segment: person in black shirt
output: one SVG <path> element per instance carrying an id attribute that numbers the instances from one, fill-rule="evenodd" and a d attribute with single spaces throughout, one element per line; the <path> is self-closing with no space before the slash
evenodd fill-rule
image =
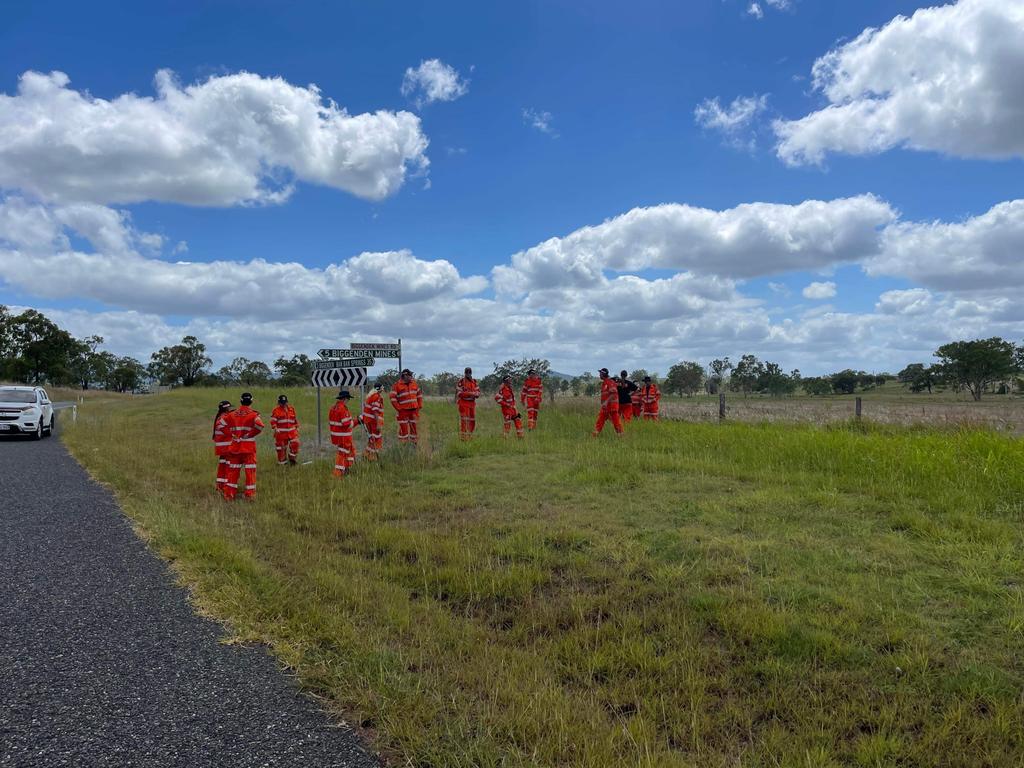
<path id="1" fill-rule="evenodd" d="M 631 420 L 633 414 L 632 393 L 638 389 L 637 384 L 628 378 L 628 371 L 622 370 L 617 381 L 618 399 L 620 415 L 625 423 Z"/>

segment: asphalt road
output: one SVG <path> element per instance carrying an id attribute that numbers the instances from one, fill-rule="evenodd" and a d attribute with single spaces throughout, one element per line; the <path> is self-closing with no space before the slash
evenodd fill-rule
<path id="1" fill-rule="evenodd" d="M 311 699 L 302 695 L 265 649 L 223 645 L 221 627 L 195 615 L 164 563 L 147 550 L 133 532 L 109 493 L 89 479 L 56 437 L 41 440 L 0 437 L 0 766 L 16 768 L 73 766 L 356 767 L 380 766 L 359 744 L 351 729 L 333 726 Z"/>

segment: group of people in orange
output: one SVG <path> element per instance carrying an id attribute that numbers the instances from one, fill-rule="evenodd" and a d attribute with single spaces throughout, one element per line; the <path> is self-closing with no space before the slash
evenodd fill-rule
<path id="1" fill-rule="evenodd" d="M 258 411 L 252 408 L 253 396 L 243 392 L 237 410 L 228 400 L 220 401 L 214 423 L 213 439 L 217 463 L 216 489 L 228 500 L 236 499 L 240 488 L 244 498 L 254 499 L 256 488 L 256 437 L 266 429 Z M 353 434 L 359 424 L 368 435 L 363 459 L 375 462 L 383 446 L 384 384 L 378 382 L 364 400 L 360 414 L 354 417 L 347 407 L 352 395 L 346 390 L 340 391 L 328 415 L 329 438 L 336 449 L 334 476 L 344 477 L 357 460 Z M 641 386 L 630 380 L 625 370 L 616 378 L 609 375 L 608 369 L 602 368 L 599 373 L 601 379 L 600 410 L 592 435 L 598 437 L 607 421 L 611 421 L 616 433 L 624 434 L 623 423 L 634 419 L 657 420 L 661 393 L 650 377 L 645 377 Z M 390 391 L 389 398 L 396 415 L 399 444 L 414 445 L 418 442 L 418 423 L 424 395 L 409 369 L 404 369 Z M 279 465 L 296 465 L 300 447 L 299 424 L 295 410 L 285 395 L 280 395 L 270 420 Z M 481 390 L 469 367 L 456 385 L 456 401 L 459 414 L 460 439 L 470 441 L 476 428 L 476 404 L 481 395 Z M 524 438 L 524 427 L 510 376 L 505 376 L 494 398 L 502 413 L 504 437 L 508 437 L 514 425 L 518 439 Z M 519 393 L 519 403 L 527 410 L 526 430 L 536 429 L 543 396 L 543 381 L 536 371 L 530 369 Z M 239 484 L 244 469 L 244 484 Z"/>

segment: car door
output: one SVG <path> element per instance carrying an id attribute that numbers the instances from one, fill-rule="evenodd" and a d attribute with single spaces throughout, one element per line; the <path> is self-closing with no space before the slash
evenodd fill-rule
<path id="1" fill-rule="evenodd" d="M 50 425 L 52 422 L 53 406 L 45 390 L 39 389 L 37 393 L 41 412 L 42 423 L 46 426 Z"/>

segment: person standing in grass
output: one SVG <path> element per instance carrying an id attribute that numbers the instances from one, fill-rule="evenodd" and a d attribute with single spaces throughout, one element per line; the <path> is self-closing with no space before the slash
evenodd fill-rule
<path id="1" fill-rule="evenodd" d="M 512 381 L 510 376 L 505 376 L 502 384 L 494 398 L 500 407 L 504 421 L 503 430 L 503 436 L 507 438 L 512 424 L 515 423 L 517 438 L 523 439 L 524 435 L 522 420 L 516 406 L 515 394 L 512 387 Z"/>
<path id="2" fill-rule="evenodd" d="M 631 403 L 632 417 L 638 420 L 641 418 L 642 412 L 642 400 L 641 391 L 642 387 L 639 387 L 631 393 Z"/>
<path id="3" fill-rule="evenodd" d="M 245 476 L 244 498 L 255 499 L 257 459 L 256 438 L 263 430 L 265 426 L 260 417 L 260 413 L 252 408 L 253 396 L 247 392 L 241 395 L 239 408 L 227 414 L 226 419 L 232 435 L 232 441 L 227 480 L 225 484 L 225 498 L 230 500 L 236 497 L 240 475 L 243 468 Z"/>
<path id="4" fill-rule="evenodd" d="M 297 462 L 297 456 L 300 446 L 298 429 L 299 425 L 294 407 L 289 404 L 287 396 L 282 394 L 278 398 L 278 404 L 272 411 L 270 423 L 274 436 L 278 465 L 289 464 L 294 466 Z"/>
<path id="5" fill-rule="evenodd" d="M 418 439 L 418 421 L 423 402 L 422 393 L 410 370 L 405 368 L 401 373 L 400 378 L 394 385 L 390 393 L 390 400 L 396 411 L 396 419 L 398 423 L 398 439 L 400 444 L 415 445 Z"/>
<path id="6" fill-rule="evenodd" d="M 476 401 L 480 396 L 480 387 L 472 375 L 472 368 L 466 367 L 464 373 L 464 377 L 457 382 L 457 405 L 460 417 L 460 438 L 465 441 L 470 440 L 475 429 L 475 411 Z"/>
<path id="7" fill-rule="evenodd" d="M 620 418 L 625 422 L 631 421 L 633 413 L 632 402 L 632 395 L 638 388 L 636 384 L 628 378 L 628 371 L 622 370 L 617 381 L 617 399 Z"/>
<path id="8" fill-rule="evenodd" d="M 600 410 L 592 436 L 597 437 L 602 431 L 606 421 L 611 420 L 617 435 L 623 435 L 623 428 L 619 413 L 619 387 L 615 379 L 610 376 L 607 368 L 602 368 L 599 372 L 601 383 L 600 397 L 601 401 Z"/>
<path id="9" fill-rule="evenodd" d="M 231 452 L 232 441 L 231 437 L 232 433 L 226 417 L 232 411 L 232 404 L 227 400 L 222 400 L 218 405 L 218 411 L 214 421 L 213 438 L 215 454 L 218 458 L 218 464 L 216 478 L 216 491 L 223 495 L 226 487 L 229 465 L 228 457 Z"/>
<path id="10" fill-rule="evenodd" d="M 384 384 L 379 382 L 374 385 L 373 389 L 363 402 L 362 411 L 358 419 L 367 431 L 367 443 L 364 454 L 367 461 L 376 461 L 382 448 L 383 420 L 384 409 L 382 392 Z"/>
<path id="11" fill-rule="evenodd" d="M 336 399 L 336 403 L 329 412 L 329 427 L 331 443 L 337 447 L 336 461 L 333 472 L 336 477 L 344 477 L 355 461 L 355 450 L 353 440 L 353 431 L 355 422 L 347 406 L 347 401 L 352 397 L 347 390 L 341 390 Z"/>
<path id="12" fill-rule="evenodd" d="M 543 383 L 541 377 L 537 374 L 535 369 L 529 369 L 520 396 L 521 403 L 525 406 L 527 413 L 527 428 L 533 431 L 536 427 L 538 415 L 543 395 Z"/>
<path id="13" fill-rule="evenodd" d="M 657 384 L 653 383 L 650 375 L 643 378 L 643 385 L 640 390 L 641 410 L 642 416 L 645 420 L 658 421 L 659 407 L 661 394 Z"/>

